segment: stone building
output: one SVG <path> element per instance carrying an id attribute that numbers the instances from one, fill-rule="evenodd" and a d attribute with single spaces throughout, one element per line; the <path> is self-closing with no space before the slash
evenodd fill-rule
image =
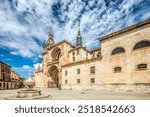
<path id="1" fill-rule="evenodd" d="M 11 82 L 10 76 L 10 72 L 11 66 L 8 65 L 1 61 L 0 62 L 0 89 L 10 89 L 11 85 L 10 80 Z"/>
<path id="2" fill-rule="evenodd" d="M 140 23 L 121 30 L 105 36 L 99 39 L 101 46 L 92 50 L 88 50 L 82 46 L 82 37 L 80 33 L 80 26 L 79 28 L 76 41 L 76 46 L 72 45 L 71 43 L 66 40 L 56 43 L 54 43 L 53 36 L 50 32 L 47 43 L 44 47 L 43 59 L 42 63 L 42 67 L 35 71 L 34 75 L 34 79 L 36 83 L 36 87 L 48 87 L 52 88 L 55 87 L 59 87 L 62 89 L 74 89 L 103 90 L 116 91 L 120 90 L 125 91 L 147 92 L 150 91 L 150 42 L 150 18 Z"/>
<path id="3" fill-rule="evenodd" d="M 12 70 L 11 71 L 11 77 L 10 75 L 11 79 L 12 87 L 10 88 L 15 89 L 24 87 L 24 81 L 25 79 L 19 75 L 19 74 Z"/>
<path id="4" fill-rule="evenodd" d="M 14 89 L 23 87 L 24 78 L 23 78 L 18 74 L 14 71 L 11 70 L 11 66 L 6 64 L 7 63 L 5 63 L 1 61 L 0 62 L 0 89 Z"/>

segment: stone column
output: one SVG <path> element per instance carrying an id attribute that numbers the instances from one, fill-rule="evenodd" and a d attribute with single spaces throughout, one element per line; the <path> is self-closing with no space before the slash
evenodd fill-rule
<path id="1" fill-rule="evenodd" d="M 60 67 L 59 72 L 59 88 L 61 91 L 62 83 L 62 69 Z"/>
<path id="2" fill-rule="evenodd" d="M 14 89 L 14 81 L 12 84 L 12 89 Z"/>
<path id="3" fill-rule="evenodd" d="M 11 82 L 9 82 L 9 89 L 11 89 Z"/>
<path id="4" fill-rule="evenodd" d="M 5 82 L 2 82 L 2 89 L 4 89 L 4 84 L 3 83 Z"/>
<path id="5" fill-rule="evenodd" d="M 3 89 L 3 82 L 0 82 L 1 84 L 0 89 Z"/>

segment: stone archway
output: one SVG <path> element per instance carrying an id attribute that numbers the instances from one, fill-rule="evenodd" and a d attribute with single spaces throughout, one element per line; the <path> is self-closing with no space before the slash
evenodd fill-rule
<path id="1" fill-rule="evenodd" d="M 48 72 L 51 78 L 51 82 L 48 82 L 48 87 L 54 88 L 58 88 L 59 86 L 59 70 L 57 66 L 53 65 L 49 68 Z"/>
<path id="2" fill-rule="evenodd" d="M 51 54 L 53 61 L 59 61 L 59 60 L 61 53 L 61 49 L 59 47 L 55 47 L 52 51 Z"/>

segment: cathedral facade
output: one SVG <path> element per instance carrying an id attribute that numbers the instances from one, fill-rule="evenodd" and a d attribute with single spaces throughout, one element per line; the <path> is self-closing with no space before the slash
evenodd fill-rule
<path id="1" fill-rule="evenodd" d="M 37 87 L 58 88 L 63 89 L 96 90 L 101 90 L 118 91 L 118 90 L 134 92 L 150 92 L 150 18 L 140 23 L 121 30 L 105 36 L 99 39 L 101 46 L 92 50 L 88 50 L 82 46 L 82 38 L 80 34 L 80 27 L 78 32 L 75 46 L 66 40 L 56 43 L 54 43 L 53 36 L 52 34 L 49 34 L 48 41 L 44 48 L 43 58 L 42 63 L 42 67 L 34 72 L 34 79 Z"/>

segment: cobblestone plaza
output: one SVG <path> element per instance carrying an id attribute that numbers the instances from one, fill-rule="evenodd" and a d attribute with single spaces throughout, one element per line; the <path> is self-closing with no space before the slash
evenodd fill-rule
<path id="1" fill-rule="evenodd" d="M 96 91 L 77 90 L 62 90 L 47 88 L 43 88 L 41 89 L 42 95 L 40 97 L 32 98 L 25 98 L 28 99 L 45 100 L 111 100 L 109 99 L 114 100 L 149 100 L 150 98 L 150 94 L 139 94 L 128 92 L 110 92 L 98 91 L 94 90 Z M 22 100 L 22 98 L 16 98 L 17 92 L 20 89 L 17 89 L 13 90 L 0 90 L 0 99 L 2 100 L 9 99 Z"/>

